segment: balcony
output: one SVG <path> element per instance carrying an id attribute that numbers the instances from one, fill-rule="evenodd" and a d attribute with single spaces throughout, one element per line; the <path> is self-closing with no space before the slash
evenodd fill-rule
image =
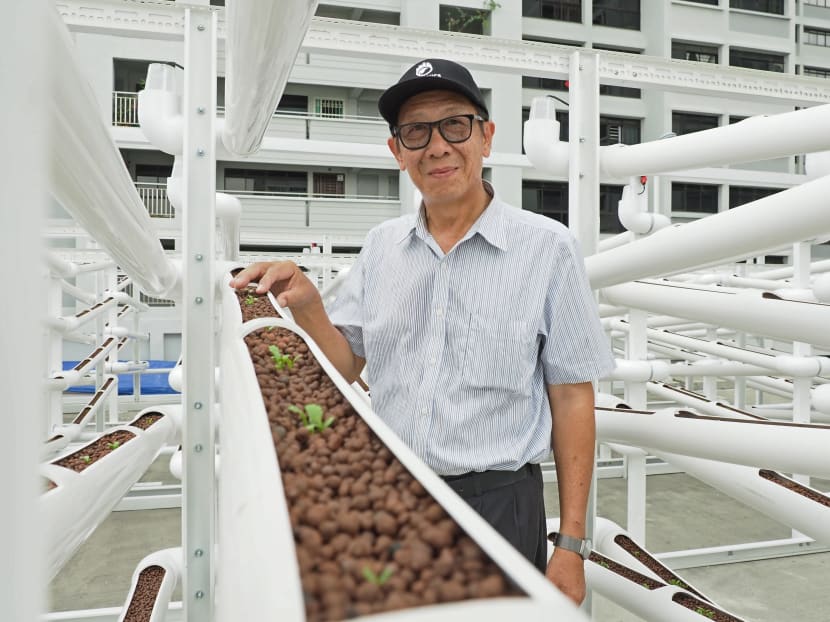
<path id="1" fill-rule="evenodd" d="M 230 192 L 240 200 L 242 204 L 240 229 L 243 240 L 249 243 L 267 243 L 276 244 L 304 240 L 310 241 L 328 236 L 359 244 L 371 228 L 388 219 L 400 216 L 400 201 L 398 197 L 388 197 L 353 195 L 337 195 L 255 192 Z M 175 211 L 167 199 L 165 184 L 136 183 L 136 187 L 151 217 L 161 219 L 171 219 L 165 228 L 174 227 L 166 234 L 174 235 L 173 231 L 181 225 L 175 220 Z"/>
<path id="2" fill-rule="evenodd" d="M 349 142 L 378 145 L 383 145 L 389 136 L 388 125 L 379 117 L 344 115 L 335 117 L 323 114 L 308 114 L 288 112 L 275 112 L 265 134 L 266 137 L 290 138 L 340 142 Z M 137 111 L 137 93 L 132 92 L 114 91 L 112 103 L 112 124 L 116 126 L 135 127 L 139 126 Z M 224 107 L 216 109 L 220 116 L 224 116 Z"/>
<path id="3" fill-rule="evenodd" d="M 175 218 L 175 210 L 168 200 L 166 192 L 166 184 L 156 183 L 137 182 L 135 185 L 139 195 L 147 208 L 149 215 L 153 218 L 166 218 L 170 219 Z"/>

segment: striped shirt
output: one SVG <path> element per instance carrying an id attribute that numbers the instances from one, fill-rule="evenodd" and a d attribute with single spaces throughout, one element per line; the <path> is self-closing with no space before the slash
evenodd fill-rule
<path id="1" fill-rule="evenodd" d="M 514 471 L 526 463 L 547 460 L 550 450 L 551 414 L 545 385 L 589 382 L 605 376 L 615 367 L 610 346 L 601 328 L 595 303 L 584 269 L 584 263 L 569 230 L 556 221 L 505 204 L 496 196 L 462 239 L 446 255 L 428 232 L 422 212 L 386 221 L 369 232 L 364 248 L 328 310 L 331 320 L 345 336 L 355 354 L 366 359 L 373 408 L 410 448 L 441 476 L 489 469 Z"/>

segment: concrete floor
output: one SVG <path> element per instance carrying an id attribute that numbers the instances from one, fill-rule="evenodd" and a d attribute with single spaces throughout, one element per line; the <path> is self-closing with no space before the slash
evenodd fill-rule
<path id="1" fill-rule="evenodd" d="M 830 552 L 682 570 L 678 573 L 724 608 L 750 622 L 825 622 L 830 619 L 830 607 L 827 603 L 828 578 L 830 574 Z M 52 611 L 119 606 L 123 604 L 136 564 L 151 551 L 179 545 L 181 513 L 178 509 L 114 512 L 99 528 L 63 569 L 48 588 Z M 684 474 L 650 475 L 648 481 L 646 546 L 653 553 L 685 549 L 779 539 L 790 536 L 790 530 Z M 601 479 L 598 483 L 598 514 L 625 526 L 626 486 L 622 479 Z M 641 619 L 600 597 L 595 595 L 594 620 L 606 622 L 635 622 Z M 545 489 L 549 515 L 558 514 L 555 483 Z M 143 479 L 151 481 L 164 480 L 163 465 L 161 461 Z M 815 480 L 812 486 L 830 492 L 830 481 Z"/>

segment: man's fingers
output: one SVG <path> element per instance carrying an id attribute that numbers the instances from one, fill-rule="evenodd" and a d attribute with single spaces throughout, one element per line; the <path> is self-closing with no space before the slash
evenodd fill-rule
<path id="1" fill-rule="evenodd" d="M 269 265 L 264 272 L 259 278 L 259 282 L 256 291 L 258 294 L 263 294 L 269 291 L 276 282 L 289 280 L 293 275 L 296 267 L 292 262 L 277 262 Z"/>

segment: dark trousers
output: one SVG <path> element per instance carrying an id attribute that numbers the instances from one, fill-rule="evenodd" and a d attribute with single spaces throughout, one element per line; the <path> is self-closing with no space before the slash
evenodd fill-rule
<path id="1" fill-rule="evenodd" d="M 544 574 L 547 563 L 547 545 L 542 473 L 538 464 L 528 464 L 515 472 L 493 471 L 475 472 L 457 476 L 444 477 L 445 481 L 454 490 L 510 543 Z"/>

